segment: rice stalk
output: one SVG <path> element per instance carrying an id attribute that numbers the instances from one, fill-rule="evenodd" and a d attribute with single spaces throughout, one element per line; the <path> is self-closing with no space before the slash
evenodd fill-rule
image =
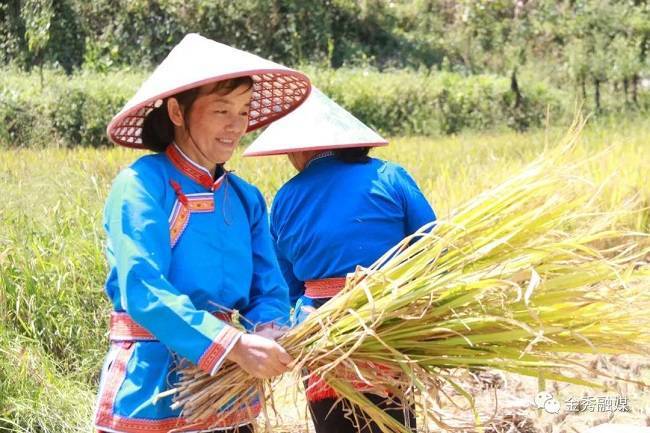
<path id="1" fill-rule="evenodd" d="M 602 388 L 608 375 L 586 364 L 579 354 L 650 354 L 647 311 L 650 306 L 650 269 L 645 261 L 650 251 L 647 234 L 617 229 L 617 213 L 600 211 L 598 204 L 602 188 L 578 176 L 580 166 L 593 161 L 584 159 L 572 161 L 584 121 L 578 119 L 562 142 L 517 174 L 459 207 L 449 218 L 441 219 L 403 240 L 368 269 L 359 269 L 349 277 L 345 289 L 301 323 L 289 330 L 279 341 L 295 359 L 293 376 L 297 387 L 304 378 L 299 372 L 308 371 L 322 377 L 363 419 L 370 418 L 385 432 L 404 432 L 404 428 L 372 404 L 351 385 L 351 381 L 372 384 L 376 390 L 417 405 L 419 411 L 442 428 L 452 429 L 434 409 L 434 401 L 440 397 L 440 383 L 450 383 L 471 405 L 473 398 L 446 373 L 453 369 L 495 369 L 522 375 Z M 260 388 L 262 382 L 250 377 L 235 365 L 227 362 L 212 378 L 194 366 L 182 369 L 173 405 L 194 421 L 204 419 L 226 405 L 246 404 L 250 397 L 249 390 Z M 636 212 L 633 201 L 622 212 Z M 392 373 L 378 371 L 378 363 Z M 419 397 L 415 402 L 413 389 Z"/>

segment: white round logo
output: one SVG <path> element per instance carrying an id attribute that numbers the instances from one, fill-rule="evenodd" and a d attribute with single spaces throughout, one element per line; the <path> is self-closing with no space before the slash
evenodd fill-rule
<path id="1" fill-rule="evenodd" d="M 538 409 L 543 409 L 545 406 L 546 402 L 553 399 L 552 395 L 547 391 L 540 391 L 536 396 L 534 400 L 535 404 L 536 405 Z"/>
<path id="2" fill-rule="evenodd" d="M 536 396 L 534 400 L 535 404 L 538 409 L 543 409 L 547 412 L 552 414 L 556 414 L 560 412 L 561 405 L 559 401 L 554 398 L 548 391 L 540 391 Z"/>

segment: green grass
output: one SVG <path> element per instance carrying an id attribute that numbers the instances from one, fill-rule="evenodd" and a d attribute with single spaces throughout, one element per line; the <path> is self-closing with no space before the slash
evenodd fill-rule
<path id="1" fill-rule="evenodd" d="M 32 149 L 0 150 L 0 372 L 0 423 L 0 430 L 67 433 L 88 428 L 100 366 L 107 347 L 107 328 L 109 305 L 102 292 L 106 271 L 103 249 L 104 234 L 101 228 L 102 207 L 112 179 L 119 170 L 142 154 L 137 151 L 122 149 Z M 389 147 L 372 152 L 377 156 L 399 162 L 412 173 L 439 215 L 444 216 L 462 202 L 513 174 L 531 160 L 544 148 L 547 137 L 550 143 L 564 132 L 558 128 L 549 132 L 469 134 L 438 139 L 411 137 L 394 139 Z M 579 152 L 586 156 L 611 147 L 605 165 L 588 165 L 579 175 L 598 181 L 608 180 L 605 197 L 607 209 L 615 209 L 624 200 L 634 194 L 641 204 L 650 205 L 650 121 L 637 121 L 608 124 L 601 123 L 586 130 Z M 295 173 L 285 157 L 241 158 L 239 152 L 227 166 L 260 188 L 269 202 L 279 187 Z M 645 214 L 621 215 L 620 223 L 625 227 L 649 231 L 649 216 Z"/>
<path id="2" fill-rule="evenodd" d="M 59 371 L 53 358 L 37 340 L 27 338 L 13 331 L 0 327 L 0 431 L 51 432 L 68 432 L 89 431 L 92 426 L 92 403 L 95 399 L 95 388 L 85 381 L 79 380 L 73 375 L 64 375 Z"/>

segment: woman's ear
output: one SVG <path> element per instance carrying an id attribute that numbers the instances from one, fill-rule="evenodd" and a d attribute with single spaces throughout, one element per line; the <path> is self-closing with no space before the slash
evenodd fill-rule
<path id="1" fill-rule="evenodd" d="M 183 111 L 177 99 L 173 97 L 170 97 L 167 102 L 167 108 L 169 117 L 173 124 L 178 127 L 184 127 L 184 120 Z"/>

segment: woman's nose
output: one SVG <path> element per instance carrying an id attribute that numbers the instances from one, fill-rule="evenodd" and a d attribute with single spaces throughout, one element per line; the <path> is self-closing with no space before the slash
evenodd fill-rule
<path id="1" fill-rule="evenodd" d="M 231 117 L 230 121 L 226 125 L 226 130 L 229 132 L 233 132 L 242 133 L 246 128 L 248 124 L 248 117 L 238 115 Z"/>

